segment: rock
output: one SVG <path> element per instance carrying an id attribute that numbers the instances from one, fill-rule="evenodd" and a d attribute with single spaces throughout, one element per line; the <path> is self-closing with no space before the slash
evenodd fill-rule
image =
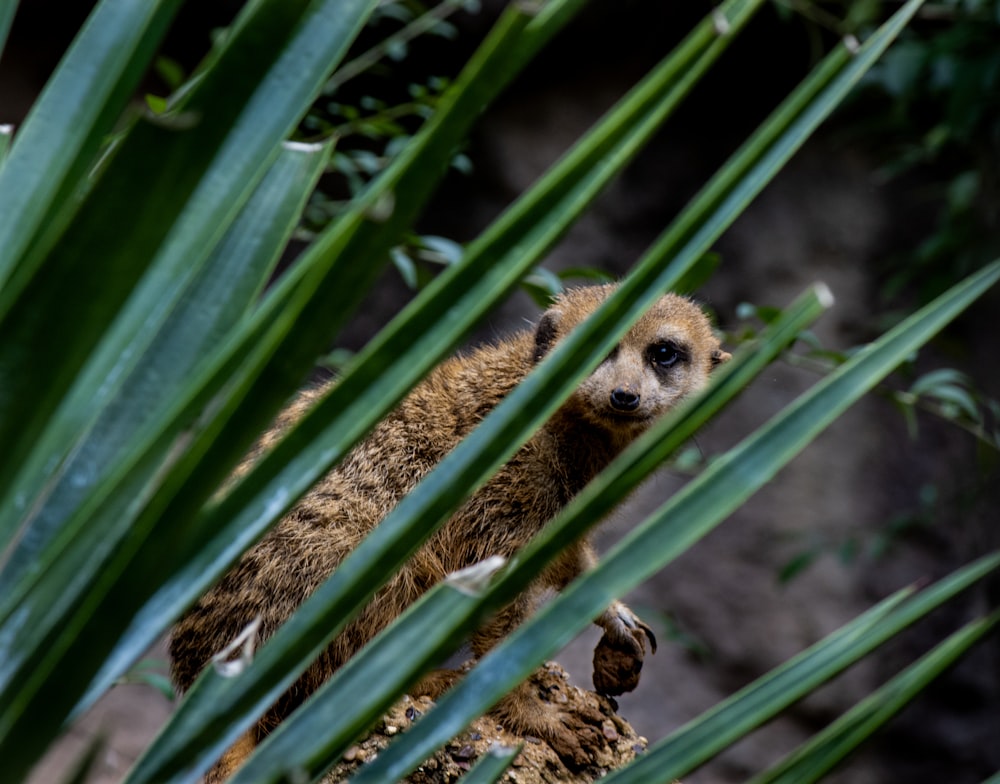
<path id="1" fill-rule="evenodd" d="M 411 784 L 443 784 L 456 781 L 492 747 L 523 748 L 502 780 L 522 784 L 548 784 L 554 782 L 591 782 L 625 765 L 646 749 L 646 739 L 638 736 L 627 722 L 616 714 L 614 703 L 607 698 L 571 685 L 561 665 L 549 662 L 532 677 L 532 683 L 540 694 L 558 695 L 561 710 L 572 711 L 576 708 L 593 710 L 595 706 L 605 717 L 602 727 L 603 745 L 593 756 L 591 763 L 583 769 L 571 772 L 544 739 L 516 735 L 502 728 L 489 716 L 475 720 L 465 731 L 423 764 L 405 780 Z M 390 709 L 375 731 L 355 745 L 323 780 L 324 784 L 332 784 L 348 779 L 365 760 L 373 758 L 392 741 L 392 735 L 404 733 L 420 716 L 433 708 L 435 704 L 427 697 L 414 698 L 406 697 Z"/>

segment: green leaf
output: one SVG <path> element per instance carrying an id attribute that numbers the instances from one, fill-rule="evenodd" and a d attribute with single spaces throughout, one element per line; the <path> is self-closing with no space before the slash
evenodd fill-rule
<path id="1" fill-rule="evenodd" d="M 909 391 L 913 394 L 918 396 L 929 392 L 940 385 L 966 387 L 970 384 L 968 376 L 960 371 L 950 368 L 942 368 L 923 375 L 914 382 Z"/>
<path id="2" fill-rule="evenodd" d="M 14 129 L 12 125 L 6 124 L 0 124 L 0 168 L 1 170 L 7 158 Z"/>
<path id="3" fill-rule="evenodd" d="M 290 767 L 314 775 L 327 767 L 414 682 L 429 664 L 440 660 L 490 612 L 500 609 L 538 574 L 539 562 L 562 550 L 588 528 L 601 520 L 609 508 L 608 498 L 618 499 L 635 487 L 650 470 L 738 392 L 779 353 L 802 327 L 813 320 L 824 308 L 820 298 L 812 290 L 790 308 L 787 317 L 762 339 L 759 346 L 723 367 L 703 401 L 678 412 L 629 450 L 590 486 L 564 515 L 551 522 L 537 543 L 517 559 L 520 566 L 492 591 L 486 602 L 470 602 L 461 607 L 450 605 L 438 611 L 432 599 L 414 605 L 399 621 L 341 669 L 273 733 L 236 779 L 240 781 L 276 781 Z M 281 629 L 257 656 L 265 661 L 290 633 Z M 306 616 L 324 600 L 325 585 L 298 615 Z M 347 703 L 355 707 L 349 716 L 340 708 Z"/>
<path id="4" fill-rule="evenodd" d="M 720 254 L 713 252 L 708 252 L 703 255 L 692 267 L 684 277 L 674 286 L 674 290 L 681 294 L 690 295 L 699 290 L 712 276 L 722 259 Z"/>
<path id="5" fill-rule="evenodd" d="M 56 533 L 64 529 L 67 519 L 117 462 L 144 428 L 169 406 L 222 338 L 244 319 L 263 288 L 299 218 L 306 199 L 328 160 L 328 148 L 296 145 L 284 149 L 209 259 L 180 292 L 152 329 L 148 324 L 134 328 L 139 344 L 126 343 L 118 350 L 133 356 L 131 368 L 118 367 L 114 374 L 122 379 L 114 386 L 102 374 L 86 373 L 80 377 L 35 450 L 33 457 L 14 483 L 14 498 L 32 498 L 33 516 L 19 522 L 15 516 L 25 510 L 9 503 L 0 513 L 0 530 L 11 530 L 16 526 L 24 532 L 7 554 L 0 580 L 0 594 L 13 601 L 15 584 L 28 571 L 35 574 L 54 565 L 40 554 Z M 72 454 L 55 469 L 51 458 L 67 450 Z M 151 288 L 143 300 L 151 308 L 157 289 Z"/>
<path id="6" fill-rule="evenodd" d="M 356 783 L 400 778 L 523 679 L 545 658 L 554 654 L 614 600 L 665 565 L 713 528 L 767 481 L 842 412 L 1000 277 L 1000 260 L 950 290 L 847 362 L 746 440 L 715 461 L 620 542 L 596 569 L 571 585 L 487 655 L 465 679 L 441 699 L 433 712 L 437 720 L 419 722 L 355 776 Z M 537 575 L 530 545 L 512 564 Z M 546 529 L 556 527 L 562 515 Z"/>
<path id="7" fill-rule="evenodd" d="M 652 747 L 644 757 L 609 778 L 609 784 L 619 779 L 637 782 L 660 780 L 657 776 L 682 776 L 770 719 L 907 627 L 1000 567 L 1000 556 L 995 554 L 978 560 L 922 591 L 909 588 L 896 593 L 803 652 L 742 689 Z"/>
<path id="8" fill-rule="evenodd" d="M 139 604 L 156 583 L 155 574 L 170 565 L 180 543 L 167 537 L 138 587 L 114 584 L 118 574 L 145 540 L 153 521 L 195 465 L 195 459 L 175 447 L 190 444 L 196 459 L 217 431 L 219 420 L 194 418 L 247 355 L 224 357 L 206 375 L 216 387 L 193 383 L 160 428 L 115 467 L 115 475 L 92 493 L 71 524 L 84 534 L 65 543 L 83 568 L 69 575 L 65 570 L 39 576 L 39 586 L 0 633 L 0 641 L 19 643 L 2 674 L 9 677 L 0 705 L 4 755 L 15 771 L 43 748 L 47 732 L 56 729 L 79 696 L 83 679 L 96 671 Z M 160 242 L 193 184 L 193 174 L 202 171 L 225 141 L 228 130 L 260 81 L 278 106 L 299 90 L 268 81 L 271 64 L 297 85 L 312 80 L 318 85 L 332 49 L 343 48 L 352 23 L 356 28 L 369 6 L 336 4 L 338 12 L 323 19 L 324 6 L 309 6 L 307 24 L 297 25 L 296 4 L 264 0 L 249 7 L 249 13 L 229 36 L 215 63 L 189 94 L 183 111 L 202 107 L 201 122 L 192 128 L 138 126 L 129 136 L 90 195 L 107 186 L 94 203 L 92 222 L 77 220 L 78 241 L 96 242 L 112 225 L 113 254 L 81 253 L 68 231 L 57 249 L 59 260 L 79 274 L 84 263 L 94 258 L 121 270 L 124 277 L 102 279 L 101 299 L 87 300 L 85 287 L 69 300 L 75 307 L 99 309 L 51 358 L 63 375 L 46 380 L 47 404 L 54 403 L 65 380 L 69 379 L 136 276 L 135 256 Z M 36 336 L 29 326 L 60 297 L 54 292 L 73 283 L 70 279 L 43 276 L 32 281 L 39 296 L 18 299 L 18 332 L 31 339 L 14 347 L 53 341 L 52 333 Z M 133 198 L 148 226 L 130 225 L 122 232 L 119 197 L 137 187 L 145 198 Z M 205 487 L 186 496 L 193 505 L 199 503 L 219 481 L 228 464 L 220 461 L 204 474 Z M 278 130 L 275 122 L 294 123 L 295 117 L 275 118 L 251 101 L 251 115 L 261 114 L 259 132 L 265 136 Z M 154 481 L 135 494 L 106 495 L 116 486 L 125 487 L 146 472 Z M 115 619 L 109 624 L 90 625 L 88 619 L 106 600 L 118 608 L 103 617 Z M 18 378 L 19 389 L 5 382 L 2 390 L 23 409 L 27 378 Z M 152 169 L 165 181 L 163 203 L 145 193 L 159 193 L 154 183 L 140 179 Z M 128 526 L 128 536 L 117 542 L 104 540 L 103 531 Z M 265 418 L 277 407 L 278 393 L 266 398 L 258 416 Z M 250 432 L 226 445 L 236 451 L 246 447 Z M 27 355 L 14 354 L 3 371 L 22 365 Z M 33 420 L 36 425 L 46 419 L 45 405 L 39 405 Z M 166 142 L 143 155 L 144 143 L 157 139 Z M 24 743 L 16 737 L 30 725 L 33 735 Z M 228 410 L 223 397 L 209 412 Z M 32 721 L 18 718 L 42 709 L 46 710 Z M 96 543 L 95 554 L 105 556 L 86 559 L 86 551 Z M 75 666 L 60 668 L 58 663 L 67 655 Z M 228 388 L 245 393 L 246 382 Z M 260 168 L 268 164 L 269 155 L 255 162 Z M 254 335 L 255 325 L 244 329 L 244 337 Z M 166 144 L 171 132 L 177 134 L 176 143 Z M 40 691 L 46 696 L 36 700 L 31 693 Z M 228 139 L 240 139 L 239 127 Z M 161 470 L 164 455 L 170 471 Z M 169 203 L 166 215 L 157 211 Z"/>
<path id="9" fill-rule="evenodd" d="M 127 675 L 121 682 L 128 683 L 138 683 L 146 685 L 154 689 L 167 699 L 172 700 L 176 698 L 176 694 L 171 679 L 166 673 L 156 672 L 145 670 L 138 670 Z"/>
<path id="10" fill-rule="evenodd" d="M 168 118 L 138 123 L 126 137 L 68 227 L 0 323 L 8 339 L 0 348 L 0 439 L 8 446 L 0 456 L 0 489 L 28 454 L 72 379 L 105 334 L 145 270 L 140 260 L 152 261 L 160 250 L 167 256 L 152 266 L 146 289 L 129 303 L 132 309 L 115 321 L 118 339 L 127 339 L 133 334 L 128 322 L 153 323 L 184 280 L 195 272 L 277 152 L 280 143 L 310 101 L 332 59 L 343 53 L 375 0 L 350 0 L 330 26 L 312 25 L 307 35 L 296 28 L 308 10 L 306 0 L 265 1 L 255 4 L 180 108 Z M 123 353 L 112 349 L 115 337 L 95 365 L 105 368 Z M 16 142 L 12 156 L 0 177 L 9 173 L 19 146 Z M 328 38 L 314 40 L 323 31 Z"/>
<path id="11" fill-rule="evenodd" d="M 895 715 L 936 678 L 1000 623 L 1000 611 L 973 622 L 953 634 L 916 662 L 908 667 L 845 714 L 816 735 L 777 765 L 752 779 L 750 784 L 809 784 L 818 780 Z"/>
<path id="12" fill-rule="evenodd" d="M 943 413 L 950 418 L 955 419 L 962 415 L 973 421 L 980 421 L 979 411 L 975 401 L 971 394 L 965 389 L 957 386 L 940 384 L 923 393 L 925 397 L 933 398 L 940 403 Z"/>
<path id="13" fill-rule="evenodd" d="M 511 748 L 500 746 L 493 744 L 488 750 L 477 762 L 469 772 L 462 776 L 462 784 L 493 784 L 499 780 L 510 766 L 521 750 L 521 747 Z"/>
<path id="14" fill-rule="evenodd" d="M 86 784 L 91 780 L 99 757 L 107 744 L 107 739 L 102 734 L 95 737 L 88 742 L 84 750 L 61 784 Z"/>
<path id="15" fill-rule="evenodd" d="M 16 12 L 18 3 L 17 0 L 8 0 L 0 6 L 0 55 L 2 55 L 9 32 L 10 27 Z M 2 160 L 2 155 L 0 155 L 0 160 Z"/>
<path id="16" fill-rule="evenodd" d="M 235 558 L 266 530 L 266 526 L 335 463 L 433 364 L 441 358 L 501 294 L 512 286 L 580 212 L 651 134 L 684 92 L 675 82 L 693 56 L 714 58 L 722 48 L 710 19 L 705 22 L 680 49 L 682 59 L 664 62 L 542 180 L 467 250 L 462 262 L 447 269 L 360 354 L 332 392 L 220 502 L 198 517 L 197 530 L 216 534 L 211 541 L 192 548 L 190 563 L 166 584 L 142 615 L 162 618 L 176 614 L 178 605 L 194 601 Z M 731 14 L 732 31 L 738 29 L 760 3 L 735 2 L 721 9 Z M 387 577 L 388 567 L 383 554 L 373 557 L 374 568 L 367 591 Z M 206 709 L 223 711 L 220 697 L 206 698 Z M 335 617 L 347 618 L 347 610 L 340 606 Z M 529 245 L 525 234 L 539 239 Z M 408 360 L 402 363 L 399 356 L 408 351 Z M 441 307 L 447 308 L 447 318 L 441 318 Z M 248 687 L 238 697 L 252 695 Z M 146 575 L 138 569 L 137 580 Z M 324 633 L 333 633 L 328 623 Z"/>
<path id="17" fill-rule="evenodd" d="M 319 692 L 306 703 L 310 706 L 307 718 L 300 710 L 268 736 L 256 754 L 230 779 L 235 784 L 287 781 L 288 776 L 314 779 L 335 762 L 351 742 L 361 736 L 378 716 L 391 706 L 401 691 L 415 682 L 419 673 L 428 669 L 461 642 L 470 625 L 468 620 L 482 618 L 480 606 L 483 591 L 492 575 L 504 560 L 494 558 L 447 577 L 421 597 L 407 612 L 408 622 L 396 624 L 378 642 L 366 646 L 363 655 L 354 657 L 336 673 L 339 692 L 335 699 L 323 699 Z M 343 705 L 367 708 L 344 712 Z M 400 651 L 406 651 L 405 664 L 400 668 Z M 456 619 L 465 619 L 466 623 L 458 625 Z M 325 728 L 316 735 L 312 731 L 318 728 Z M 329 692 L 328 683 L 322 691 Z"/>
<path id="18" fill-rule="evenodd" d="M 0 315 L 7 311 L 14 297 L 23 289 L 39 261 L 28 263 L 21 259 L 42 234 L 47 235 L 46 243 L 51 243 L 77 203 L 84 176 L 93 163 L 100 144 L 119 117 L 160 42 L 169 23 L 180 4 L 179 0 L 103 0 L 90 15 L 88 22 L 74 42 L 18 132 L 9 160 L 0 172 L 0 246 L 5 250 L 0 259 Z M 0 42 L 1 46 L 17 3 L 6 2 L 0 16 Z"/>
<path id="19" fill-rule="evenodd" d="M 798 554 L 783 565 L 780 570 L 778 575 L 778 579 L 780 583 L 784 584 L 789 582 L 813 564 L 822 555 L 821 551 L 815 550 L 808 550 Z"/>
<path id="20" fill-rule="evenodd" d="M 296 225 L 309 193 L 324 170 L 330 147 L 288 143 L 224 239 L 216 249 L 201 280 L 194 288 L 200 294 L 171 320 L 160 346 L 154 348 L 146 375 L 152 374 L 157 380 L 157 390 L 163 401 L 179 393 L 179 388 L 165 387 L 164 382 L 172 377 L 179 384 L 187 379 L 195 362 L 212 348 L 223 330 L 246 318 Z M 104 664 L 78 711 L 99 695 L 132 660 L 153 643 L 162 630 L 165 610 L 157 607 L 135 619 Z M 124 390 L 121 396 L 126 400 L 135 399 Z"/>

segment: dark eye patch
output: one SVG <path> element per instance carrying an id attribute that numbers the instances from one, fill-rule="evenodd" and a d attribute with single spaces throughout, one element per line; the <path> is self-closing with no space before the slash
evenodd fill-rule
<path id="1" fill-rule="evenodd" d="M 657 369 L 666 370 L 674 366 L 680 362 L 687 361 L 687 354 L 683 347 L 671 341 L 661 341 L 650 345 L 647 350 L 647 354 L 651 362 Z"/>

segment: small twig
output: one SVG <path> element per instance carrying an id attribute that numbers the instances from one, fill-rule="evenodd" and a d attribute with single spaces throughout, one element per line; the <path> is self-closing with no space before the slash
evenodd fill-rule
<path id="1" fill-rule="evenodd" d="M 364 72 L 384 58 L 393 47 L 407 43 L 428 31 L 436 24 L 459 10 L 463 4 L 462 0 L 443 0 L 443 1 L 382 41 L 336 70 L 326 83 L 323 92 L 327 95 L 332 94 L 346 82 Z"/>
<path id="2" fill-rule="evenodd" d="M 777 4 L 781 5 L 822 27 L 831 31 L 842 37 L 849 32 L 845 28 L 844 21 L 822 8 L 807 0 L 774 0 Z"/>

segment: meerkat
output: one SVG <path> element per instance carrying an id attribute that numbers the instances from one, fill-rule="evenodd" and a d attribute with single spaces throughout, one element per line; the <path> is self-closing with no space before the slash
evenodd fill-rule
<path id="1" fill-rule="evenodd" d="M 180 691 L 187 690 L 203 667 L 253 620 L 260 618 L 259 636 L 267 639 L 416 484 L 513 389 L 552 348 L 609 297 L 616 287 L 611 284 L 567 290 L 542 316 L 536 328 L 445 360 L 423 381 L 200 600 L 174 628 L 169 642 L 173 677 Z M 713 367 L 728 359 L 701 308 L 685 298 L 668 293 L 651 308 L 540 430 L 423 545 L 413 559 L 392 578 L 262 719 L 214 768 L 207 781 L 222 781 L 244 760 L 263 736 L 418 597 L 449 574 L 495 555 L 509 558 L 532 538 L 577 492 L 656 419 L 706 384 Z M 594 622 L 605 631 L 595 659 L 594 683 L 599 692 L 616 695 L 635 688 L 647 641 L 655 652 L 655 638 L 650 628 L 622 603 L 617 601 Z M 597 731 L 578 717 L 561 716 L 554 705 L 544 704 L 522 686 L 494 708 L 493 714 L 512 731 L 545 739 L 570 766 L 586 764 L 589 733 Z M 562 553 L 526 592 L 471 636 L 472 655 L 480 657 L 529 615 L 545 590 L 560 590 L 596 562 L 595 551 L 583 539 Z M 303 392 L 262 439 L 256 452 L 268 448 L 323 392 L 323 387 Z M 446 672 L 430 675 L 414 693 L 435 696 L 453 680 Z M 237 472 L 247 471 L 253 456 Z"/>

